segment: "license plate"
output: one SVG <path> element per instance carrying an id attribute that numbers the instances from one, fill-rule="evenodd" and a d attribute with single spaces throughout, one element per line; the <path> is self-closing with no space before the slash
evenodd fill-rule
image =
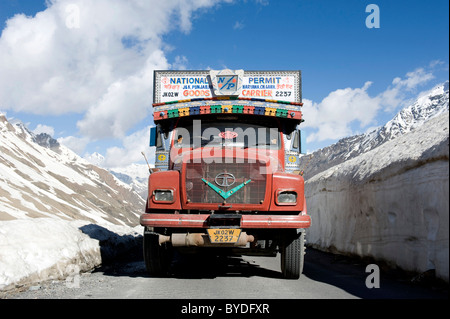
<path id="1" fill-rule="evenodd" d="M 211 243 L 235 243 L 238 241 L 241 231 L 241 229 L 236 229 L 234 228 L 232 229 L 214 228 L 212 229 L 207 229 L 207 230 Z"/>

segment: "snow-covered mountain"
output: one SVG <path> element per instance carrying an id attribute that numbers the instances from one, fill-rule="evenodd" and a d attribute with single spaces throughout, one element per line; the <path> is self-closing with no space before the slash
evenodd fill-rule
<path id="1" fill-rule="evenodd" d="M 31 132 L 22 123 L 11 124 L 4 115 L 0 114 L 0 221 L 7 220 L 42 217 L 51 217 L 69 220 L 86 220 L 94 223 L 136 226 L 139 222 L 139 217 L 146 202 L 130 186 L 122 182 L 106 170 L 98 167 L 81 158 L 45 133 L 36 135 Z"/>
<path id="2" fill-rule="evenodd" d="M 126 167 L 120 167 L 107 169 L 120 180 L 129 185 L 139 194 L 140 194 L 143 199 L 147 199 L 148 189 L 148 185 L 149 169 L 146 164 L 132 164 Z"/>
<path id="3" fill-rule="evenodd" d="M 301 160 L 301 168 L 306 166 L 305 173 L 305 178 L 307 179 L 329 168 L 344 162 L 359 155 L 367 152 L 394 138 L 398 137 L 419 127 L 425 122 L 444 113 L 449 111 L 449 81 L 437 86 L 425 94 L 418 98 L 415 102 L 401 110 L 394 118 L 383 126 L 371 132 L 364 134 L 347 137 L 340 140 L 334 144 L 314 152 L 310 160 L 310 156 L 304 156 Z"/>
<path id="4" fill-rule="evenodd" d="M 83 158 L 92 164 L 97 166 L 102 167 L 103 164 L 105 160 L 105 157 L 97 152 L 94 152 L 94 153 L 86 155 Z"/>
<path id="5" fill-rule="evenodd" d="M 105 157 L 101 154 L 97 152 L 93 152 L 95 153 L 85 155 L 83 158 L 92 164 L 97 166 L 102 167 L 107 170 L 117 178 L 132 187 L 132 189 L 138 193 L 143 199 L 147 198 L 148 181 L 149 173 L 149 167 L 145 164 L 140 164 L 134 163 L 125 167 L 118 167 L 110 168 L 104 167 Z"/>

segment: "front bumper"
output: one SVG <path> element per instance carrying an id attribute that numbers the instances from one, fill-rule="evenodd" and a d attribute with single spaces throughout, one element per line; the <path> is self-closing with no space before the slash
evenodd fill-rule
<path id="1" fill-rule="evenodd" d="M 292 229 L 303 228 L 309 228 L 311 224 L 311 219 L 309 215 L 298 214 L 300 215 L 241 215 L 240 223 L 239 227 L 246 229 L 283 229 L 288 228 Z M 140 216 L 140 224 L 145 227 L 192 228 L 208 228 L 210 225 L 210 214 L 160 214 L 146 213 Z"/>

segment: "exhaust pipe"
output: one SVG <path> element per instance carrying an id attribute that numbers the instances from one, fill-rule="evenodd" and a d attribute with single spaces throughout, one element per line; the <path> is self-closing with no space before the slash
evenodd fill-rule
<path id="1" fill-rule="evenodd" d="M 244 246 L 248 243 L 254 241 L 254 235 L 249 235 L 245 232 L 242 232 L 237 242 L 232 244 L 213 244 L 211 243 L 208 235 L 203 233 L 175 233 L 170 236 L 163 235 L 159 235 L 159 243 L 160 245 L 164 243 L 169 242 L 175 247 L 211 247 L 220 245 L 233 246 L 233 247 Z"/>

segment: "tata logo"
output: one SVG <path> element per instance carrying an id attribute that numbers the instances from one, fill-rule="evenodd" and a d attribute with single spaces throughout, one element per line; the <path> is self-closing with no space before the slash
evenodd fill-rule
<path id="1" fill-rule="evenodd" d="M 218 75 L 217 78 L 217 85 L 219 90 L 223 93 L 235 92 L 237 89 L 238 76 L 236 75 Z"/>
<path id="2" fill-rule="evenodd" d="M 226 187 L 230 186 L 234 184 L 236 180 L 233 174 L 229 173 L 220 173 L 215 177 L 215 181 L 217 185 L 222 187 Z"/>

